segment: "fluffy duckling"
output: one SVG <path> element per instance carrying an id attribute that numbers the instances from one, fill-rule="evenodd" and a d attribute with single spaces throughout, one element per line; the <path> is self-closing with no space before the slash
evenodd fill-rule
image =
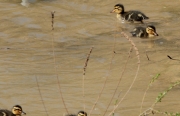
<path id="1" fill-rule="evenodd" d="M 149 25 L 145 28 L 146 27 L 135 27 L 133 31 L 129 33 L 133 34 L 132 35 L 132 36 L 137 37 L 144 38 L 158 36 L 157 31 L 156 33 L 156 29 L 153 25 Z"/>
<path id="2" fill-rule="evenodd" d="M 135 11 L 135 10 L 125 12 L 124 10 L 124 6 L 121 4 L 117 4 L 113 7 L 115 8 L 110 12 L 113 13 L 117 13 L 117 18 L 122 20 L 123 22 L 126 21 L 132 22 L 136 21 L 140 21 L 142 24 L 144 19 L 149 19 L 145 14 L 139 11 Z"/>
<path id="3" fill-rule="evenodd" d="M 22 107 L 20 105 L 17 105 L 13 106 L 13 107 L 11 111 L 8 110 L 0 109 L 0 116 L 22 116 L 20 115 L 25 114 L 27 113 L 23 112 Z"/>
<path id="4" fill-rule="evenodd" d="M 83 111 L 80 111 L 76 114 L 78 115 L 74 114 L 69 114 L 65 116 L 88 116 L 87 115 L 87 113 Z"/>

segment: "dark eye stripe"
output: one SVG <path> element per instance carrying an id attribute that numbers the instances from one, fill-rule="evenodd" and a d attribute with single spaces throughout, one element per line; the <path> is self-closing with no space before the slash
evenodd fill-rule
<path id="1" fill-rule="evenodd" d="M 121 10 L 122 9 L 116 8 L 113 9 Z"/>
<path id="2" fill-rule="evenodd" d="M 13 110 L 17 110 L 21 111 L 21 109 L 15 109 Z"/>
<path id="3" fill-rule="evenodd" d="M 148 31 L 155 31 L 153 29 L 149 29 L 148 27 Z"/>

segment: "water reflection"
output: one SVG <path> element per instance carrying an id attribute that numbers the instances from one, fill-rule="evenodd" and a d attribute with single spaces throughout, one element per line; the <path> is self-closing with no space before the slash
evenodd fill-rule
<path id="1" fill-rule="evenodd" d="M 28 0 L 22 0 L 21 5 L 28 7 L 29 5 L 29 4 Z"/>
<path id="2" fill-rule="evenodd" d="M 21 5 L 26 6 L 24 7 L 28 7 L 31 3 L 34 3 L 38 0 L 22 0 Z"/>

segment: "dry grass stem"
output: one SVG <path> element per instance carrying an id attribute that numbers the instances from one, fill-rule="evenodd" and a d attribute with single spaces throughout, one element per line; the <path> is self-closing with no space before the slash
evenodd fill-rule
<path id="1" fill-rule="evenodd" d="M 90 50 L 89 54 L 87 56 L 85 64 L 83 70 L 83 75 L 85 75 L 86 70 L 89 59 L 93 49 L 93 46 Z"/>
<path id="2" fill-rule="evenodd" d="M 52 21 L 52 26 L 51 24 L 52 28 L 53 31 L 54 29 L 54 17 L 55 11 L 51 12 L 51 14 L 52 18 L 51 16 L 52 20 L 51 23 Z"/>
<path id="3" fill-rule="evenodd" d="M 85 81 L 85 76 L 86 70 L 88 63 L 88 62 L 90 58 L 91 52 L 92 54 L 93 47 L 91 47 L 91 48 L 88 55 L 87 56 L 84 66 L 83 70 L 83 74 L 82 85 L 82 90 L 83 94 L 82 92 L 83 96 L 83 100 L 84 110 L 85 112 L 85 91 L 84 93 L 85 89 L 84 85 Z"/>
<path id="4" fill-rule="evenodd" d="M 156 99 L 156 100 L 152 106 L 150 107 L 154 108 L 154 107 L 157 103 L 162 101 L 162 99 L 166 96 L 168 92 L 178 85 L 180 84 L 180 81 L 175 82 L 173 85 L 172 85 L 166 90 L 164 92 L 160 93 Z"/>
<path id="5" fill-rule="evenodd" d="M 56 60 L 56 58 L 54 48 L 54 36 L 52 32 L 52 49 L 53 55 L 53 59 L 55 70 L 55 72 L 58 84 L 60 96 L 64 106 L 67 113 L 68 114 L 69 114 L 68 110 L 64 101 L 64 100 L 61 89 L 61 85 L 57 71 Z M 54 15 L 55 11 L 50 13 L 52 14 L 52 26 L 53 28 L 53 22 L 54 24 L 53 18 L 54 20 Z M 54 28 L 51 29 L 54 30 Z"/>
<path id="6" fill-rule="evenodd" d="M 132 47 L 130 47 L 129 54 L 124 66 L 122 73 L 120 77 L 117 85 L 114 92 L 112 97 L 105 111 L 103 116 L 105 116 L 106 113 L 115 95 L 120 84 L 122 78 L 125 72 L 127 65 L 128 62 L 132 51 Z"/>
<path id="7" fill-rule="evenodd" d="M 157 79 L 159 79 L 157 78 L 161 75 L 159 74 L 156 75 L 156 76 L 152 78 L 143 96 L 141 105 L 140 112 L 141 114 L 143 104 L 146 94 L 153 82 Z"/>
<path id="8" fill-rule="evenodd" d="M 176 112 L 178 113 L 172 113 L 174 112 L 168 113 L 170 112 L 163 112 L 158 110 L 152 109 L 154 108 L 150 108 L 148 109 L 139 115 L 140 116 L 149 116 L 151 114 L 155 115 L 156 114 L 162 114 L 168 116 L 180 116 L 180 113 Z"/>
<path id="9" fill-rule="evenodd" d="M 106 76 L 104 83 L 100 92 L 93 106 L 90 111 L 89 115 L 87 116 L 90 116 L 96 105 L 97 105 L 98 101 L 100 98 L 104 89 L 108 79 L 108 76 Z M 112 62 L 115 56 L 115 51 L 114 53 L 115 50 L 116 38 L 114 39 L 113 50 L 112 49 L 113 52 L 110 62 L 109 72 L 108 73 L 110 73 L 112 68 Z M 109 74 L 109 75 L 110 75 L 111 74 Z"/>
<path id="10" fill-rule="evenodd" d="M 134 42 L 123 32 L 120 33 L 129 41 L 136 53 L 137 60 L 138 60 L 137 64 L 137 68 L 136 73 L 132 82 L 130 86 L 125 94 L 118 103 L 109 115 L 110 116 L 114 111 L 115 113 L 115 111 L 120 104 L 129 92 L 131 89 L 136 79 L 139 72 L 140 66 L 140 57 L 139 52 Z"/>
<path id="11" fill-rule="evenodd" d="M 139 115 L 140 116 L 147 116 L 149 114 L 155 114 L 155 113 L 167 115 L 172 116 L 180 116 L 180 113 L 176 112 L 177 113 L 170 112 L 170 113 L 166 111 L 164 112 L 157 110 L 154 109 L 154 107 L 157 103 L 162 101 L 162 99 L 166 96 L 169 91 L 170 91 L 175 87 L 180 84 L 180 81 L 175 82 L 173 85 L 172 85 L 166 90 L 164 92 L 160 93 L 156 99 L 156 100 L 149 109 L 145 110 L 144 112 Z"/>
<path id="12" fill-rule="evenodd" d="M 49 116 L 49 115 L 46 108 L 42 95 L 40 89 L 37 77 L 35 76 L 38 89 L 38 91 L 40 95 L 41 100 L 43 104 L 43 106 L 47 116 Z"/>
<path id="13" fill-rule="evenodd" d="M 148 109 L 139 115 L 140 116 L 149 116 L 147 115 L 152 114 L 153 110 L 154 109 L 150 108 Z"/>

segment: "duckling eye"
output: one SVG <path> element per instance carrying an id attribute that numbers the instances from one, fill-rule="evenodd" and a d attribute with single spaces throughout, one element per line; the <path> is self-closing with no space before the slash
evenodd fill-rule
<path id="1" fill-rule="evenodd" d="M 14 111 L 18 110 L 19 111 L 23 111 L 20 109 L 14 109 Z"/>
<path id="2" fill-rule="evenodd" d="M 148 27 L 147 31 L 155 31 L 153 29 L 149 28 Z"/>
<path id="3" fill-rule="evenodd" d="M 114 9 L 121 9 L 118 7 L 114 7 Z"/>

